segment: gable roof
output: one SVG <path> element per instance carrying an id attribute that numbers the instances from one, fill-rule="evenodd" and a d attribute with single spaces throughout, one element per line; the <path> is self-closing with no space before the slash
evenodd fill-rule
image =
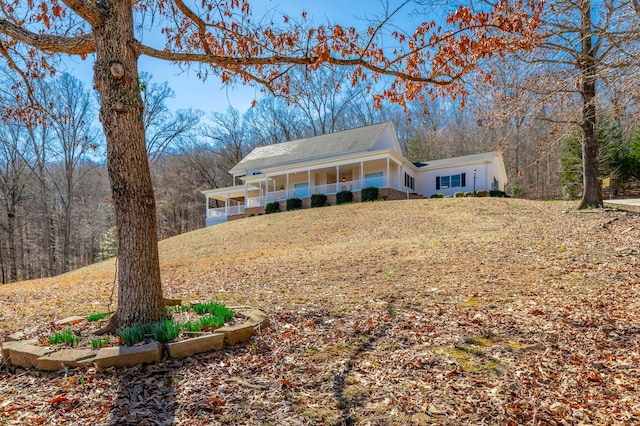
<path id="1" fill-rule="evenodd" d="M 500 155 L 499 151 L 492 151 L 490 152 L 443 159 L 420 162 L 413 164 L 420 170 L 435 169 L 452 167 L 476 163 L 482 163 L 491 162 L 496 156 Z"/>
<path id="2" fill-rule="evenodd" d="M 228 172 L 231 173 L 245 172 L 253 170 L 259 170 L 300 161 L 305 161 L 330 156 L 355 152 L 373 150 L 379 138 L 389 126 L 392 126 L 391 121 L 377 124 L 297 140 L 259 147 L 254 149 Z"/>

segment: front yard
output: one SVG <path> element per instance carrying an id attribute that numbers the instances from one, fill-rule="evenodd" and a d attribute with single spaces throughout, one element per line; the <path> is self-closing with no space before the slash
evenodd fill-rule
<path id="1" fill-rule="evenodd" d="M 627 424 L 640 422 L 640 282 L 639 267 L 640 215 L 621 211 L 567 212 L 573 204 L 488 198 L 465 198 L 365 203 L 306 210 L 242 219 L 161 242 L 161 258 L 166 295 L 264 308 L 272 325 L 247 342 L 212 353 L 140 367 L 100 370 L 88 367 L 55 373 L 3 368 L 0 373 L 0 424 L 509 424 Z M 0 325 L 4 334 L 75 313 L 83 315 L 106 309 L 113 281 L 113 260 L 56 278 L 0 287 Z"/>

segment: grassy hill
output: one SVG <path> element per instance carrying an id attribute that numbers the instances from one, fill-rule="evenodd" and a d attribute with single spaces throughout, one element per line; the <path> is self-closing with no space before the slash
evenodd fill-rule
<path id="1" fill-rule="evenodd" d="M 33 422 L 40 415 L 57 424 L 155 421 L 182 424 L 357 424 L 451 424 L 513 421 L 517 423 L 558 422 L 632 423 L 640 421 L 637 333 L 640 329 L 640 304 L 638 270 L 639 215 L 622 211 L 571 212 L 571 203 L 469 198 L 356 204 L 275 214 L 240 220 L 161 241 L 160 250 L 165 295 L 195 300 L 218 300 L 226 304 L 262 306 L 271 316 L 273 325 L 251 344 L 178 362 L 169 360 L 157 366 L 108 372 L 80 371 L 63 378 L 60 374 L 1 375 L 0 419 Z M 113 259 L 51 279 L 0 286 L 0 326 L 4 334 L 73 313 L 86 314 L 106 310 L 114 279 Z M 74 403 L 65 410 L 47 403 L 47 392 L 65 382 L 65 399 Z M 149 394 L 144 403 L 134 404 L 141 391 Z"/>

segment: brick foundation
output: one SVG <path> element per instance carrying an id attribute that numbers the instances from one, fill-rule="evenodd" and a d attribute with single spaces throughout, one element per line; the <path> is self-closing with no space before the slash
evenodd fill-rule
<path id="1" fill-rule="evenodd" d="M 379 199 L 384 199 L 392 201 L 395 200 L 418 199 L 424 199 L 424 195 L 413 193 L 409 193 L 409 198 L 407 198 L 407 193 L 405 192 L 390 188 L 384 188 L 379 190 Z"/>
<path id="2" fill-rule="evenodd" d="M 406 192 L 390 188 L 379 189 L 378 200 L 406 200 L 408 196 Z M 265 206 L 259 207 L 246 208 L 244 215 L 234 215 L 228 217 L 228 221 L 235 220 L 242 218 L 250 217 L 252 213 L 257 216 L 257 215 L 264 214 Z M 302 198 L 303 209 L 311 208 L 311 197 Z M 336 205 L 336 194 L 329 194 L 327 197 L 327 203 L 331 205 Z M 361 202 L 361 192 L 356 190 L 353 194 L 353 202 Z M 425 197 L 420 194 L 413 193 L 409 193 L 408 199 L 424 199 Z M 286 200 L 284 200 L 279 202 L 280 212 L 286 212 Z"/>
<path id="3" fill-rule="evenodd" d="M 265 209 L 263 205 L 259 207 L 245 208 L 245 212 L 243 217 L 250 217 L 252 213 L 257 216 L 258 215 L 264 214 Z"/>

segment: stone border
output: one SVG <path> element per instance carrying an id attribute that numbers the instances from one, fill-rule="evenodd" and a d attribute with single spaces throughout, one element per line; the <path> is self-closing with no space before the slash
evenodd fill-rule
<path id="1" fill-rule="evenodd" d="M 53 371 L 71 367 L 73 368 L 93 364 L 102 369 L 112 367 L 129 367 L 141 364 L 149 364 L 158 362 L 162 359 L 163 345 L 155 341 L 143 345 L 131 346 L 118 345 L 97 349 L 79 349 L 67 348 L 55 349 L 38 345 L 36 340 L 23 340 L 24 335 L 17 331 L 1 344 L 2 350 L 2 360 L 8 365 L 26 368 L 37 368 L 44 371 Z M 229 307 L 234 310 L 234 314 L 246 319 L 243 323 L 232 326 L 225 326 L 208 333 L 176 342 L 170 342 L 164 345 L 167 355 L 172 358 L 181 358 L 203 353 L 221 350 L 225 344 L 229 346 L 249 341 L 255 332 L 269 326 L 269 321 L 266 313 L 259 309 L 247 306 Z M 56 322 L 60 324 L 64 324 L 87 320 L 83 317 L 71 316 Z M 179 299 L 172 299 L 174 304 Z"/>

